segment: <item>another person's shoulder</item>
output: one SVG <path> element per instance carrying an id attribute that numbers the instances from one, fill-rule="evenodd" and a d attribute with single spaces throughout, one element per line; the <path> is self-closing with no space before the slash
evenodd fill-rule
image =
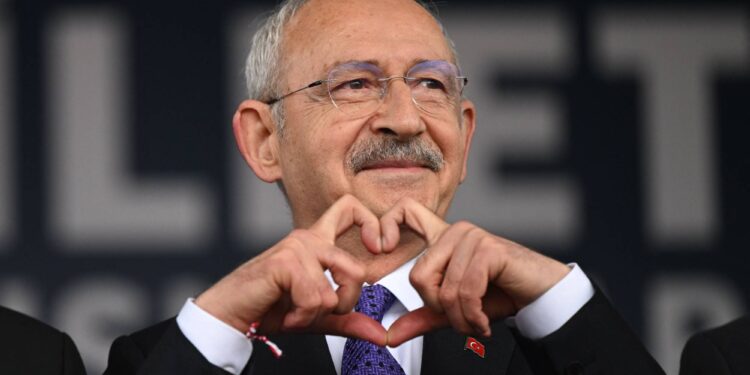
<path id="1" fill-rule="evenodd" d="M 735 343 L 739 340 L 744 343 L 750 343 L 750 316 L 744 316 L 724 325 L 696 334 L 699 335 L 704 335 L 718 343 Z"/>
<path id="2" fill-rule="evenodd" d="M 58 343 L 62 343 L 66 335 L 58 330 L 40 321 L 16 311 L 0 306 L 0 324 L 3 333 L 0 337 L 1 346 L 10 345 L 18 345 L 20 341 L 26 341 L 33 340 L 36 345 L 53 345 Z"/>
<path id="3" fill-rule="evenodd" d="M 82 361 L 75 345 L 68 335 L 36 319 L 4 307 L 0 306 L 0 329 L 3 333 L 0 337 L 0 368 L 11 373 L 40 374 L 85 374 Z"/>
<path id="4" fill-rule="evenodd" d="M 750 349 L 750 316 L 744 316 L 721 326 L 694 334 L 686 345 L 686 349 L 693 345 L 711 345 L 721 352 L 730 355 L 736 352 L 740 354 L 744 357 L 749 357 Z"/>
<path id="5" fill-rule="evenodd" d="M 717 374 L 745 374 L 750 373 L 750 329 L 750 316 L 745 316 L 721 326 L 694 334 L 688 341 L 682 353 L 680 375 Z"/>

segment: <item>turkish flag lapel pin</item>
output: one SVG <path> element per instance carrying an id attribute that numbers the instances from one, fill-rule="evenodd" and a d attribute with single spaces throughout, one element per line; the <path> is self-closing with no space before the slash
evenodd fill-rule
<path id="1" fill-rule="evenodd" d="M 477 355 L 482 358 L 485 358 L 485 347 L 481 342 L 476 339 L 472 337 L 467 337 L 466 340 L 464 350 L 468 350 L 467 349 L 472 351 Z"/>

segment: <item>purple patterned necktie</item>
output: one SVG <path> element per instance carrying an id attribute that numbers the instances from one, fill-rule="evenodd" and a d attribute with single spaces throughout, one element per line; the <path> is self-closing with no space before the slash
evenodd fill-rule
<path id="1" fill-rule="evenodd" d="M 342 362 L 342 375 L 391 375 L 404 374 L 404 371 L 387 349 L 363 340 L 348 339 L 345 344 Z M 354 311 L 362 313 L 381 323 L 384 314 L 397 299 L 387 288 L 377 285 L 363 287 L 359 300 Z"/>

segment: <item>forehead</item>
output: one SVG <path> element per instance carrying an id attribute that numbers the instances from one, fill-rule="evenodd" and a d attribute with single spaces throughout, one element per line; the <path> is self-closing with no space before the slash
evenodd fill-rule
<path id="1" fill-rule="evenodd" d="M 385 70 L 409 68 L 415 61 L 432 60 L 452 60 L 452 55 L 438 23 L 429 13 L 413 0 L 311 0 L 301 8 L 286 27 L 282 49 L 288 75 L 292 77 L 298 74 L 320 73 L 337 61 L 377 61 L 379 66 Z"/>

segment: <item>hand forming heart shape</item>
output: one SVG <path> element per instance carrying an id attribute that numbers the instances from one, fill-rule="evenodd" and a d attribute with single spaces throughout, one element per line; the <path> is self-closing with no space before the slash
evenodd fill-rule
<path id="1" fill-rule="evenodd" d="M 386 333 L 382 325 L 363 314 L 351 312 L 358 299 L 365 276 L 365 267 L 345 251 L 335 246 L 335 239 L 355 224 L 361 228 L 361 238 L 368 250 L 375 254 L 382 252 L 379 219 L 353 196 L 344 196 L 332 205 L 311 228 L 295 230 L 272 247 L 239 267 L 196 298 L 195 303 L 204 310 L 243 333 L 251 322 L 261 321 L 260 329 L 264 333 L 305 331 L 338 335 L 363 339 L 379 345 L 385 345 Z M 323 273 L 328 268 L 339 287 L 334 291 Z"/>
<path id="2" fill-rule="evenodd" d="M 297 229 L 271 248 L 241 266 L 196 299 L 196 303 L 211 314 L 244 332 L 249 322 L 260 321 L 263 332 L 300 331 L 338 335 L 366 340 L 381 346 L 395 346 L 431 330 L 449 325 L 462 333 L 489 336 L 490 320 L 512 314 L 535 299 L 562 278 L 569 270 L 567 266 L 500 237 L 495 236 L 467 222 L 450 225 L 418 202 L 405 197 L 379 219 L 353 196 L 345 196 L 334 203 L 310 229 Z M 425 239 L 427 248 L 410 273 L 410 281 L 422 297 L 426 306 L 406 314 L 394 322 L 387 333 L 381 324 L 362 314 L 351 311 L 358 299 L 365 276 L 365 267 L 345 251 L 335 246 L 336 239 L 354 225 L 360 226 L 362 242 L 371 253 L 390 252 L 400 243 L 401 225 L 406 225 Z M 339 287 L 335 292 L 322 272 L 328 268 Z"/>
<path id="3" fill-rule="evenodd" d="M 384 251 L 398 245 L 401 225 L 406 225 L 425 239 L 427 248 L 410 273 L 410 281 L 420 294 L 426 306 L 404 315 L 391 325 L 388 332 L 388 345 L 394 347 L 417 336 L 449 325 L 462 333 L 486 336 L 490 335 L 490 320 L 507 316 L 518 310 L 518 305 L 496 286 L 492 284 L 493 279 L 498 279 L 504 268 L 507 252 L 515 248 L 527 250 L 519 245 L 495 236 L 467 222 L 461 222 L 451 225 L 417 202 L 407 198 L 400 201 L 380 219 L 384 240 Z"/>

